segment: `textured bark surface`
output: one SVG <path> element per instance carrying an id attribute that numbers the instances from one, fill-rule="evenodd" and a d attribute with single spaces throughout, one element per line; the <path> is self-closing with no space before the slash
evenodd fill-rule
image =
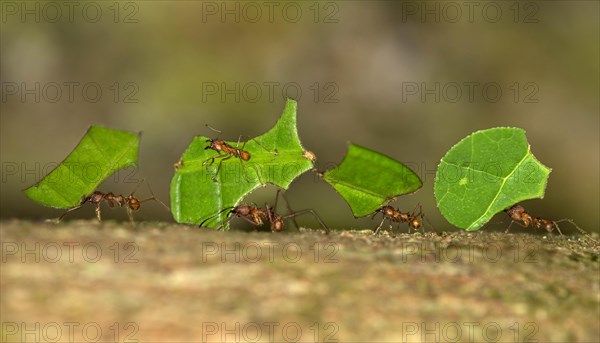
<path id="1" fill-rule="evenodd" d="M 134 225 L 89 220 L 54 224 L 20 221 L 2 221 L 1 226 L 2 251 L 1 290 L 2 342 L 35 341 L 37 332 L 41 341 L 56 341 L 99 342 L 127 341 L 152 342 L 245 341 L 368 341 L 411 342 L 415 341 L 502 342 L 597 342 L 600 336 L 600 279 L 598 238 L 480 232 L 472 233 L 373 235 L 366 231 L 337 231 L 328 236 L 311 230 L 291 231 L 283 234 L 209 231 L 186 226 L 161 223 L 140 223 Z"/>

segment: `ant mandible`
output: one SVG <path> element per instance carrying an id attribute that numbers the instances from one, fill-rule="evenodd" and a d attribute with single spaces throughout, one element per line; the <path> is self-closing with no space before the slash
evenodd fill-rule
<path id="1" fill-rule="evenodd" d="M 89 195 L 82 197 L 80 204 L 68 210 L 60 216 L 56 221 L 59 222 L 69 213 L 79 209 L 87 203 L 95 204 L 95 211 L 98 221 L 102 221 L 101 216 L 101 206 L 102 202 L 107 202 L 110 208 L 114 208 L 115 204 L 121 207 L 126 207 L 129 220 L 133 223 L 133 212 L 139 210 L 141 204 L 147 201 L 153 200 L 158 202 L 162 205 L 170 212 L 169 208 L 153 194 L 149 184 L 148 185 L 152 197 L 144 200 L 140 200 L 133 195 L 141 183 L 140 181 L 133 192 L 127 196 L 113 194 L 112 192 L 104 193 L 100 191 L 96 191 Z"/>
<path id="2" fill-rule="evenodd" d="M 376 235 L 381 228 L 385 220 L 388 220 L 390 223 L 389 227 L 392 228 L 392 223 L 407 223 L 409 227 L 409 233 L 411 228 L 415 230 L 420 229 L 423 225 L 423 219 L 425 219 L 425 216 L 422 210 L 421 204 L 416 206 L 412 213 L 405 213 L 398 210 L 391 206 L 387 205 L 376 210 L 374 214 L 371 217 L 372 220 L 379 212 L 383 215 L 381 222 L 375 230 L 374 233 Z M 419 208 L 419 212 L 416 213 L 417 208 Z"/>
<path id="3" fill-rule="evenodd" d="M 280 232 L 285 228 L 285 219 L 294 219 L 295 225 L 295 217 L 306 214 L 312 214 L 324 230 L 326 234 L 329 234 L 330 230 L 314 210 L 308 209 L 292 212 L 285 197 L 278 189 L 276 196 L 274 207 L 271 207 L 267 204 L 265 204 L 265 209 L 260 208 L 255 204 L 243 204 L 232 207 L 228 207 L 209 217 L 200 223 L 200 227 L 209 220 L 222 213 L 229 210 L 227 219 L 219 225 L 219 228 L 224 226 L 224 225 L 235 217 L 241 218 L 256 227 L 261 226 L 266 223 L 269 223 L 272 232 Z M 276 213 L 278 199 L 280 194 L 286 202 L 286 204 L 290 213 L 284 215 L 280 215 Z"/>
<path id="4" fill-rule="evenodd" d="M 523 206 L 517 204 L 505 210 L 505 211 L 511 219 L 511 223 L 504 233 L 507 233 L 514 222 L 515 223 L 524 228 L 532 227 L 535 229 L 544 229 L 548 232 L 552 232 L 555 228 L 559 233 L 561 235 L 563 235 L 557 223 L 564 222 L 568 222 L 578 229 L 583 235 L 588 233 L 582 229 L 571 219 L 563 219 L 554 221 L 539 217 L 533 217 L 527 212 Z"/>
<path id="5" fill-rule="evenodd" d="M 202 165 L 206 165 L 210 160 L 210 164 L 214 163 L 214 159 L 220 159 L 217 169 L 212 179 L 214 182 L 221 168 L 222 162 L 233 157 L 239 158 L 241 162 L 250 160 L 251 155 L 248 151 L 244 150 L 247 140 L 243 143 L 241 148 L 238 147 L 243 136 L 240 135 L 237 142 L 236 147 L 233 147 L 220 138 L 208 139 L 206 141 L 209 145 L 205 147 L 205 150 L 213 150 L 217 152 L 217 154 L 209 158 L 202 163 Z M 273 153 L 257 141 L 253 139 L 253 141 L 267 151 L 276 155 L 278 154 L 277 148 Z M 223 132 L 217 130 L 206 124 L 206 127 L 220 134 Z M 226 154 L 221 154 L 222 151 Z"/>

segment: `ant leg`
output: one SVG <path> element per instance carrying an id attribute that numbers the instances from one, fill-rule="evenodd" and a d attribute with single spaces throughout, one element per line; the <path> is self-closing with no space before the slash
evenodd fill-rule
<path id="1" fill-rule="evenodd" d="M 239 160 L 240 164 L 240 168 L 241 176 L 243 176 L 246 180 L 250 182 L 247 176 L 244 163 L 242 159 L 240 158 Z"/>
<path id="2" fill-rule="evenodd" d="M 428 217 L 423 214 L 422 215 L 422 219 L 426 219 L 425 220 L 431 228 L 433 231 L 437 231 L 435 227 L 428 218 Z"/>
<path id="3" fill-rule="evenodd" d="M 553 222 L 553 227 L 555 227 L 561 236 L 564 236 L 556 222 Z"/>
<path id="4" fill-rule="evenodd" d="M 223 160 L 224 161 L 229 159 L 234 155 L 221 155 L 223 156 L 227 156 L 220 160 L 216 171 L 212 178 L 212 181 L 216 182 L 217 176 L 221 168 Z"/>
<path id="5" fill-rule="evenodd" d="M 203 160 L 202 166 L 207 165 L 207 163 L 208 161 L 212 161 L 209 163 L 208 164 L 211 165 L 213 164 L 215 159 L 219 158 L 223 158 L 231 155 L 224 154 L 226 155 L 221 154 L 219 150 L 218 154 L 215 155 L 209 158 L 204 161 Z"/>
<path id="6" fill-rule="evenodd" d="M 373 235 L 376 235 L 379 231 L 380 228 L 381 230 L 381 225 L 383 225 L 384 220 L 385 222 L 385 217 L 381 218 L 381 221 L 373 233 Z"/>
<path id="7" fill-rule="evenodd" d="M 484 230 L 491 225 L 499 225 L 504 223 L 504 220 L 502 220 L 497 222 L 491 223 L 493 222 L 489 222 L 484 226 L 480 229 L 483 230 Z M 508 227 L 507 230 L 506 229 L 505 233 L 508 233 L 508 229 L 509 231 Z"/>
<path id="8" fill-rule="evenodd" d="M 422 207 L 420 203 L 417 203 L 411 214 L 413 217 L 417 217 L 422 215 L 423 214 L 422 209 Z M 417 207 L 419 210 L 419 211 L 416 215 Z"/>
<path id="9" fill-rule="evenodd" d="M 246 221 L 252 225 L 255 229 L 256 232 L 257 230 L 257 228 L 262 225 L 260 225 L 250 219 L 245 216 L 237 216 L 237 217 L 242 219 Z M 230 217 L 226 222 L 232 219 L 234 217 Z"/>
<path id="10" fill-rule="evenodd" d="M 96 216 L 99 222 L 103 221 L 101 219 L 101 210 L 100 203 L 96 204 L 96 206 L 95 210 Z"/>
<path id="11" fill-rule="evenodd" d="M 521 222 L 518 222 L 513 220 L 512 220 L 510 225 L 509 223 L 509 227 L 505 230 L 505 233 L 508 233 L 509 230 L 514 223 L 515 223 L 520 226 L 524 228 L 526 228 L 529 226 L 519 223 Z"/>
<path id="12" fill-rule="evenodd" d="M 56 222 L 58 223 L 59 222 L 69 213 L 76 210 L 80 209 L 83 205 L 84 204 L 81 204 L 77 206 L 70 209 L 69 209 L 58 218 Z"/>
<path id="13" fill-rule="evenodd" d="M 314 210 L 310 209 L 306 209 L 297 212 L 288 214 L 284 216 L 282 216 L 282 220 L 295 217 L 301 215 L 307 214 L 308 213 L 312 214 L 322 227 L 328 235 L 330 232 L 329 228 L 326 226 L 322 220 Z"/>
<path id="14" fill-rule="evenodd" d="M 132 209 L 130 207 L 126 207 L 127 213 L 129 220 L 132 224 L 134 224 L 133 213 Z"/>
<path id="15" fill-rule="evenodd" d="M 281 196 L 285 202 L 286 208 L 288 212 L 288 214 L 294 213 L 294 211 L 292 210 L 288 200 L 287 199 L 284 192 L 281 192 L 281 189 L 278 189 L 276 196 L 274 208 L 275 211 L 277 211 L 277 205 L 279 196 Z M 296 229 L 299 229 L 299 226 L 295 217 L 292 217 L 292 221 Z"/>
<path id="16" fill-rule="evenodd" d="M 511 227 L 515 221 L 511 221 L 511 222 L 505 231 L 505 233 L 506 235 L 509 231 Z"/>
<path id="17" fill-rule="evenodd" d="M 266 151 L 273 154 L 273 155 L 277 156 L 279 153 L 276 147 L 273 151 L 272 149 L 272 151 L 268 149 L 263 145 L 256 140 L 257 139 L 252 139 L 252 141 L 253 141 L 262 148 Z"/>
<path id="18" fill-rule="evenodd" d="M 383 223 L 385 222 L 386 218 L 387 217 L 383 216 L 381 221 L 378 226 L 375 230 L 373 234 L 374 235 L 376 235 L 382 227 Z M 391 227 L 391 224 L 390 225 Z"/>
<path id="19" fill-rule="evenodd" d="M 382 218 L 382 221 L 380 223 L 373 232 L 373 235 L 377 235 L 382 226 L 384 221 L 385 221 L 385 218 Z"/>
<path id="20" fill-rule="evenodd" d="M 423 220 L 424 219 L 433 230 L 434 231 L 436 231 L 435 226 L 429 221 L 428 216 L 427 218 L 423 212 L 421 203 L 418 203 L 413 210 L 412 214 L 411 214 L 414 218 L 418 217 L 422 219 Z M 419 209 L 418 213 L 416 213 L 417 208 Z M 409 226 L 409 234 L 410 232 L 410 224 Z"/>

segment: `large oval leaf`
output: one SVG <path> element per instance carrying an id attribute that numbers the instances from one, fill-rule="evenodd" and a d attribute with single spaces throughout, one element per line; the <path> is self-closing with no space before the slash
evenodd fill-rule
<path id="1" fill-rule="evenodd" d="M 288 98 L 281 118 L 267 133 L 249 140 L 245 144 L 236 142 L 228 142 L 230 146 L 242 148 L 251 154 L 251 158 L 246 162 L 232 156 L 230 159 L 218 158 L 212 163 L 206 162 L 217 155 L 216 151 L 204 149 L 211 143 L 205 142 L 210 138 L 201 136 L 195 137 L 182 156 L 171 183 L 171 210 L 176 221 L 181 223 L 198 224 L 208 217 L 216 214 L 223 209 L 237 205 L 243 197 L 258 187 L 271 183 L 285 190 L 296 177 L 313 167 L 313 162 L 304 157 L 305 153 L 298 136 L 296 125 L 297 102 Z M 215 217 L 206 223 L 206 227 L 215 227 L 225 219 L 227 212 Z M 222 163 L 218 174 L 216 170 L 220 162 Z"/>
<path id="2" fill-rule="evenodd" d="M 83 197 L 90 194 L 107 178 L 115 172 L 120 169 L 137 165 L 140 136 L 140 133 L 121 131 L 98 126 L 91 126 L 79 143 L 66 159 L 38 183 L 24 191 L 29 198 L 43 205 L 59 208 L 69 208 L 78 205 Z"/>
<path id="3" fill-rule="evenodd" d="M 455 226 L 468 230 L 478 230 L 497 213 L 523 200 L 543 197 L 550 169 L 539 162 L 532 154 L 523 129 L 517 128 L 493 128 L 476 132 L 466 137 L 450 149 L 442 159 L 436 173 L 434 191 L 438 207 L 445 218 Z"/>
<path id="4" fill-rule="evenodd" d="M 337 167 L 324 173 L 323 179 L 333 186 L 336 190 L 348 203 L 355 217 L 362 217 L 370 214 L 397 196 L 413 192 L 422 187 L 422 181 L 412 170 L 401 163 L 385 155 L 355 144 L 350 144 L 348 152 L 341 164 Z"/>

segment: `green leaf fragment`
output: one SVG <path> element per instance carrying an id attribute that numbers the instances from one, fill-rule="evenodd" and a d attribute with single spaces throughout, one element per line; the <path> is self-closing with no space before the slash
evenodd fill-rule
<path id="1" fill-rule="evenodd" d="M 355 144 L 351 144 L 347 154 L 341 164 L 337 167 L 324 173 L 324 180 L 333 186 L 336 190 L 348 203 L 355 217 L 361 217 L 371 214 L 395 197 L 401 195 L 414 192 L 422 187 L 422 181 L 412 170 L 403 164 L 385 155 Z"/>
<path id="2" fill-rule="evenodd" d="M 92 193 L 107 178 L 115 172 L 123 168 L 137 166 L 140 137 L 140 133 L 121 131 L 98 126 L 91 126 L 79 143 L 66 159 L 47 175 L 37 184 L 23 191 L 29 198 L 42 205 L 59 208 L 70 208 L 78 205 L 83 197 Z"/>
<path id="3" fill-rule="evenodd" d="M 551 169 L 540 163 L 532 154 L 523 129 L 517 128 L 493 128 L 476 132 L 466 137 L 449 150 L 440 162 L 436 175 L 434 190 L 437 205 L 444 217 L 455 226 L 468 230 L 478 230 L 496 214 L 517 203 L 531 198 L 543 198 L 548 177 Z"/>
<path id="4" fill-rule="evenodd" d="M 175 220 L 180 223 L 197 224 L 226 208 L 235 206 L 241 202 L 242 198 L 255 189 L 270 183 L 286 190 L 295 178 L 313 167 L 313 162 L 304 157 L 305 151 L 299 139 L 296 126 L 297 102 L 288 98 L 282 115 L 274 127 L 264 134 L 244 142 L 227 142 L 230 146 L 239 148 L 249 152 L 251 156 L 247 162 L 236 157 L 226 158 L 217 158 L 210 164 L 211 158 L 219 155 L 215 150 L 205 149 L 209 144 L 208 137 L 200 136 L 195 137 L 182 156 L 171 183 L 171 209 Z M 214 228 L 226 219 L 227 210 L 207 222 L 205 226 Z M 220 171 L 216 173 L 219 163 L 221 163 Z"/>

